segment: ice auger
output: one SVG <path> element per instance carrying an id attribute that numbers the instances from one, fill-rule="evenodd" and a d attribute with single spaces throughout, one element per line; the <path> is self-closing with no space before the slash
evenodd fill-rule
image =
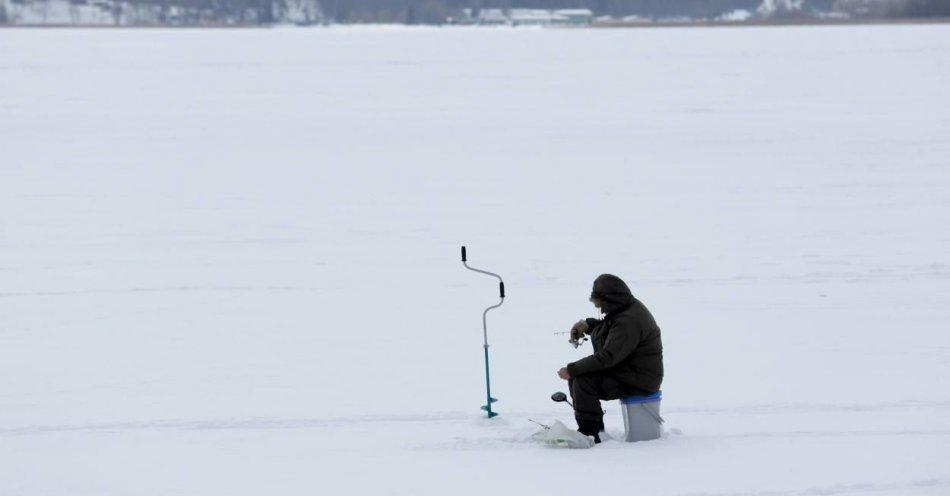
<path id="1" fill-rule="evenodd" d="M 480 408 L 486 411 L 489 419 L 499 414 L 492 411 L 492 403 L 499 401 L 491 396 L 489 361 L 489 355 L 488 351 L 489 347 L 487 336 L 487 315 L 488 311 L 499 307 L 504 303 L 505 293 L 505 287 L 502 278 L 497 274 L 471 267 L 467 264 L 466 247 L 462 246 L 461 251 L 462 261 L 466 268 L 470 270 L 495 277 L 499 280 L 499 284 L 500 302 L 485 309 L 483 313 L 483 327 L 485 371 L 486 381 L 486 392 L 487 400 L 486 404 Z"/>

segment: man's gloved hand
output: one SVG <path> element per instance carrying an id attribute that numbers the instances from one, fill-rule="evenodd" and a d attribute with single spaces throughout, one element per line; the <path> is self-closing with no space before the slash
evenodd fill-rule
<path id="1" fill-rule="evenodd" d="M 579 320 L 572 328 L 570 334 L 570 341 L 573 345 L 579 343 L 581 339 L 585 338 L 586 334 L 588 330 L 588 326 L 585 320 Z"/>
<path id="2" fill-rule="evenodd" d="M 565 380 L 569 380 L 571 377 L 566 367 L 563 367 L 557 371 L 558 375 L 561 379 Z"/>

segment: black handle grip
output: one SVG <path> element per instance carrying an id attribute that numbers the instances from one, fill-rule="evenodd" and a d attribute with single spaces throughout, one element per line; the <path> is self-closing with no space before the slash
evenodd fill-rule
<path id="1" fill-rule="evenodd" d="M 462 245 L 461 250 L 462 261 L 465 262 L 467 261 L 466 251 L 466 247 Z"/>
<path id="2" fill-rule="evenodd" d="M 500 282 L 499 285 L 500 292 L 500 296 L 501 298 L 505 298 L 505 287 L 504 282 Z"/>

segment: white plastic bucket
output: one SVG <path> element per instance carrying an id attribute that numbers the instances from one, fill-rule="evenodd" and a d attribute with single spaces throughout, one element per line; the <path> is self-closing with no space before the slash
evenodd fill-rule
<path id="1" fill-rule="evenodd" d="M 647 396 L 633 396 L 622 398 L 620 400 L 624 423 L 626 442 L 646 441 L 660 438 L 662 434 L 662 426 L 663 420 L 660 414 L 660 408 L 662 393 L 658 392 Z"/>

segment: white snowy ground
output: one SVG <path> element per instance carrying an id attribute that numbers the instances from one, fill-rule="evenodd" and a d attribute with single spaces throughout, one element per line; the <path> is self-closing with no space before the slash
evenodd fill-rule
<path id="1" fill-rule="evenodd" d="M 347 494 L 932 495 L 950 495 L 950 60 L 950 26 L 576 30 L 363 29 L 202 31 L 180 30 L 0 30 L 0 495 L 12 496 Z M 553 333 L 594 312 L 587 300 L 592 279 L 604 271 L 624 276 L 663 326 L 667 371 L 663 414 L 676 434 L 645 444 L 610 442 L 584 452 L 550 449 L 525 442 L 536 427 L 527 420 L 571 422 L 570 410 L 547 397 L 564 386 L 554 371 L 583 354 Z M 464 242 L 472 265 L 502 273 L 509 291 L 504 306 L 488 315 L 497 419 L 484 420 L 480 311 L 498 300 L 493 279 L 464 270 L 458 258 Z M 617 404 L 609 403 L 607 430 L 622 430 Z"/>

